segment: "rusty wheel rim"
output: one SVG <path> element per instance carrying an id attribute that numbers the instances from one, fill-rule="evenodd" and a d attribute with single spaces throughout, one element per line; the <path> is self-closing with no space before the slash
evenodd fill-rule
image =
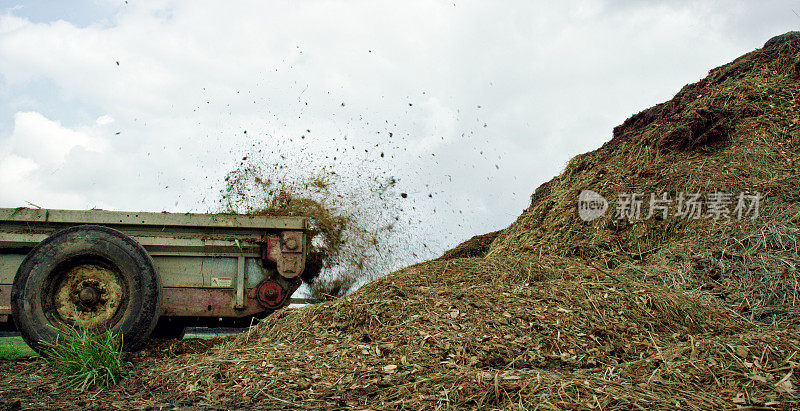
<path id="1" fill-rule="evenodd" d="M 127 300 L 127 287 L 121 274 L 113 265 L 97 260 L 77 260 L 63 266 L 52 280 L 45 303 L 47 315 L 51 322 L 62 322 L 88 329 L 111 329 L 119 320 Z"/>

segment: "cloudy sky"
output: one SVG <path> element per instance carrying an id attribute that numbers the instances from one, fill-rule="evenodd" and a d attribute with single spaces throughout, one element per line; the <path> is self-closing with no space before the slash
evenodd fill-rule
<path id="1" fill-rule="evenodd" d="M 244 157 L 256 162 L 286 162 L 287 168 L 301 174 L 318 167 L 329 167 L 356 181 L 369 172 L 398 178 L 398 192 L 408 193 L 404 213 L 436 251 L 474 235 L 507 226 L 527 204 L 533 189 L 558 173 L 572 156 L 595 148 L 610 138 L 612 128 L 634 113 L 670 98 L 685 84 L 699 80 L 710 70 L 762 45 L 768 38 L 800 27 L 800 1 L 581 1 L 577 2 L 525 1 L 243 1 L 236 2 L 107 0 L 63 1 L 0 0 L 0 207 L 91 208 L 206 212 L 218 210 L 224 175 L 241 164 Z"/>

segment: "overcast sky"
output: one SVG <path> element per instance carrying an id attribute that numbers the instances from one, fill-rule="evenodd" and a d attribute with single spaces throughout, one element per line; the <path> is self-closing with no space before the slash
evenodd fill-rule
<path id="1" fill-rule="evenodd" d="M 489 1 L 248 1 L 226 2 L 179 1 L 0 1 L 0 207 L 93 208 L 163 211 L 216 211 L 225 174 L 243 161 L 284 161 L 299 173 L 327 165 L 345 175 L 353 169 L 398 177 L 398 191 L 408 193 L 406 212 L 433 249 L 447 248 L 468 237 L 507 226 L 525 208 L 535 187 L 559 173 L 571 156 L 596 148 L 610 138 L 612 128 L 634 113 L 672 97 L 683 85 L 701 79 L 710 70 L 760 46 L 771 37 L 800 27 L 800 1 L 619 1 L 615 2 Z"/>

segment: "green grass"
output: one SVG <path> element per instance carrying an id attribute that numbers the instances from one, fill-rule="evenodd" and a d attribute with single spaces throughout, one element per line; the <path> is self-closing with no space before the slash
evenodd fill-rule
<path id="1" fill-rule="evenodd" d="M 37 353 L 28 346 L 21 337 L 18 336 L 14 337 L 0 337 L 0 360 L 11 360 L 20 358 L 33 357 L 37 356 Z"/>
<path id="2" fill-rule="evenodd" d="M 42 363 L 52 368 L 59 374 L 59 378 L 73 388 L 83 390 L 94 387 L 102 387 L 116 384 L 121 377 L 122 362 L 121 357 L 122 342 L 114 337 L 108 332 L 98 333 L 88 330 L 76 328 L 64 325 L 59 331 L 59 337 L 55 343 L 42 342 L 42 355 L 41 359 Z"/>
<path id="3" fill-rule="evenodd" d="M 22 338 L 18 336 L 12 337 L 0 337 L 0 360 L 9 360 L 38 357 L 38 354 L 27 345 Z M 240 333 L 228 331 L 224 332 L 214 332 L 212 328 L 211 331 L 191 333 L 187 333 L 184 338 L 188 338 L 211 339 L 228 337 Z"/>

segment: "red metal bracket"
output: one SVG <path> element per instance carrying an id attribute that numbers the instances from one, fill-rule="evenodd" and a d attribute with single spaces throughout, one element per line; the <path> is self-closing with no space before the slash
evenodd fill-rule
<path id="1" fill-rule="evenodd" d="M 305 250 L 305 240 L 303 231 L 283 231 L 280 236 L 271 236 L 267 238 L 266 245 L 262 250 L 262 258 L 276 263 L 278 273 L 283 277 L 289 279 L 298 277 L 302 272 L 304 268 Z"/>

